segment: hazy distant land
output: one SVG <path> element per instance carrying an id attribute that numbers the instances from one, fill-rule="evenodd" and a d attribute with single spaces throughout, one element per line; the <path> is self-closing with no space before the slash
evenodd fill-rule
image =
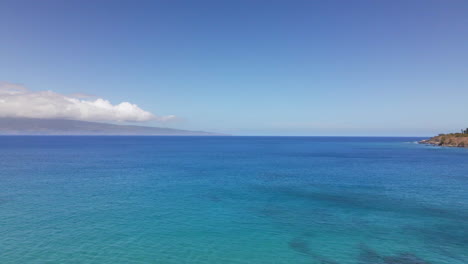
<path id="1" fill-rule="evenodd" d="M 16 118 L 0 118 L 0 135 L 166 135 L 189 136 L 197 136 L 220 135 L 219 134 L 201 131 L 192 131 L 167 128 L 127 125 L 119 125 L 95 122 L 79 121 L 75 120 L 53 119 Z"/>

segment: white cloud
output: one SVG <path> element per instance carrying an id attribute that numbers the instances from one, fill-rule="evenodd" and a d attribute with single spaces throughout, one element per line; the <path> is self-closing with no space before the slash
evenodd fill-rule
<path id="1" fill-rule="evenodd" d="M 0 83 L 0 117 L 46 118 L 51 119 L 69 119 L 87 121 L 106 121 L 141 122 L 153 120 L 164 121 L 172 120 L 176 116 L 157 116 L 140 108 L 135 104 L 124 102 L 114 105 L 107 100 L 100 98 L 91 99 L 83 96 L 70 96 L 64 95 L 50 91 L 32 91 L 20 85 L 8 83 Z"/>

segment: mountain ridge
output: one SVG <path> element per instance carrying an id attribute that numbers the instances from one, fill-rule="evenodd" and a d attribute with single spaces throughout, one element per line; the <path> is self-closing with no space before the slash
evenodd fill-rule
<path id="1" fill-rule="evenodd" d="M 97 122 L 84 121 L 64 119 L 49 119 L 27 118 L 0 118 L 0 135 L 136 135 L 143 135 L 186 136 L 209 136 L 222 135 L 222 134 L 200 131 L 185 130 L 161 127 L 156 127 L 132 125 L 120 125 Z"/>

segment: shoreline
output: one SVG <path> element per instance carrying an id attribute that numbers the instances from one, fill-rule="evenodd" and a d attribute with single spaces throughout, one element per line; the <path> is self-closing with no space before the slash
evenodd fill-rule
<path id="1" fill-rule="evenodd" d="M 421 144 L 436 146 L 450 147 L 467 148 L 468 148 L 468 135 L 466 134 L 456 133 L 454 134 L 441 134 L 437 136 L 427 139 L 419 141 L 418 143 Z"/>

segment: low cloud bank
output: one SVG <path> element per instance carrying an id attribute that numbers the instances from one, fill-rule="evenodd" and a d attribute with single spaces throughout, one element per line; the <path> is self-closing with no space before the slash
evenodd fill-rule
<path id="1" fill-rule="evenodd" d="M 153 120 L 162 121 L 174 120 L 175 116 L 158 116 L 142 109 L 135 104 L 127 102 L 123 102 L 113 105 L 107 100 L 100 98 L 92 99 L 81 96 L 69 96 L 49 91 L 32 91 L 20 85 L 5 83 L 0 83 L 0 117 L 25 118 L 69 119 L 87 121 L 136 122 L 141 122 Z"/>

